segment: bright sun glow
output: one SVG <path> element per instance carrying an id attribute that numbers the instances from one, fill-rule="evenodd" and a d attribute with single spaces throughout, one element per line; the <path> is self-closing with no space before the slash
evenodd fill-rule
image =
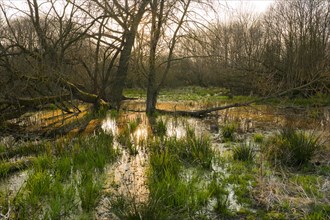
<path id="1" fill-rule="evenodd" d="M 221 0 L 220 3 L 221 5 L 226 7 L 231 10 L 247 11 L 251 12 L 250 11 L 258 13 L 266 11 L 269 7 L 271 5 L 276 1 L 270 0 Z"/>

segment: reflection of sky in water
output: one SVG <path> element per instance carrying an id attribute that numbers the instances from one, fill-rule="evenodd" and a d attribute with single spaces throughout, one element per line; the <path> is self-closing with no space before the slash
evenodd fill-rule
<path id="1" fill-rule="evenodd" d="M 196 134 L 201 134 L 203 130 L 203 125 L 202 121 L 192 118 L 177 118 L 169 116 L 163 116 L 158 119 L 166 122 L 166 135 L 169 137 L 184 138 L 187 134 L 187 127 L 194 129 Z M 111 116 L 107 116 L 102 122 L 101 129 L 109 134 L 110 132 L 114 135 L 118 135 L 121 126 L 126 126 L 128 121 L 132 121 L 135 119 L 131 117 L 128 119 L 127 117 L 127 123 L 121 123 L 117 120 L 121 119 L 112 118 Z M 137 145 L 139 142 L 147 139 L 150 133 L 150 126 L 147 117 L 143 117 L 141 122 L 131 135 L 132 138 Z"/>
<path id="2" fill-rule="evenodd" d="M 4 191 L 8 190 L 10 194 L 16 195 L 16 194 L 20 189 L 25 181 L 26 181 L 28 177 L 28 172 L 26 171 L 22 171 L 24 172 L 20 172 L 11 176 L 7 179 L 3 179 L 0 183 L 0 191 Z"/>
<path id="3" fill-rule="evenodd" d="M 107 116 L 102 122 L 102 123 L 101 127 L 104 132 L 109 133 L 113 133 L 111 134 L 116 135 L 118 134 L 118 130 L 116 120 L 113 118 L 109 116 Z"/>
<path id="4" fill-rule="evenodd" d="M 119 134 L 120 130 L 120 125 L 122 129 L 124 127 L 122 126 L 127 126 L 129 122 L 134 120 L 134 118 L 128 119 L 127 117 L 127 123 L 119 123 L 117 119 L 110 116 L 108 116 L 102 121 L 101 126 L 102 130 L 107 133 L 111 133 L 115 136 Z M 141 122 L 131 135 L 131 137 L 135 142 L 137 144 L 142 140 L 146 140 L 148 137 L 148 123 L 147 123 L 144 121 Z"/>
<path id="5" fill-rule="evenodd" d="M 192 118 L 180 118 L 168 117 L 166 119 L 164 118 L 161 119 L 166 122 L 167 132 L 168 133 L 166 133 L 168 137 L 173 137 L 182 138 L 186 136 L 187 134 L 187 129 L 188 127 L 194 129 L 196 135 L 201 135 L 205 129 L 205 124 L 203 124 L 201 120 L 196 119 Z"/>
<path id="6" fill-rule="evenodd" d="M 167 136 L 172 137 L 174 137 L 181 138 L 186 136 L 186 127 L 185 122 L 184 124 L 182 120 L 178 121 L 177 119 L 171 119 L 166 122 L 167 132 Z"/>
<path id="7" fill-rule="evenodd" d="M 119 185 L 118 192 L 119 194 L 123 194 L 127 196 L 134 196 L 140 202 L 147 200 L 148 190 L 146 185 L 147 179 L 146 174 L 145 176 L 147 162 L 147 158 L 145 154 L 140 151 L 137 155 L 133 157 L 125 153 L 124 153 L 122 158 L 114 172 L 114 181 Z"/>
<path id="8" fill-rule="evenodd" d="M 133 134 L 133 136 L 134 140 L 138 142 L 138 141 L 142 140 L 146 140 L 148 137 L 148 128 L 145 126 L 139 125 L 138 127 Z"/>

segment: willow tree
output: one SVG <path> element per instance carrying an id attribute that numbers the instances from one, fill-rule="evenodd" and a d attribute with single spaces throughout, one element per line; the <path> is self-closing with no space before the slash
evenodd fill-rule
<path id="1" fill-rule="evenodd" d="M 5 117 L 2 113 L 3 120 L 18 116 L 31 109 L 35 109 L 49 103 L 63 103 L 70 99 L 78 99 L 89 103 L 93 103 L 96 108 L 102 105 L 109 105 L 103 100 L 110 101 L 111 106 L 118 108 L 122 97 L 122 93 L 127 73 L 131 53 L 138 27 L 150 0 L 112 1 L 86 1 L 93 4 L 98 9 L 102 9 L 100 14 L 94 16 L 89 12 L 88 3 L 81 1 L 59 1 L 53 0 L 45 2 L 34 0 L 25 0 L 26 8 L 19 5 L 1 4 L 1 12 L 5 19 L 5 32 L 1 37 L 1 74 L 5 74 L 6 84 L 10 85 L 3 92 L 0 99 L 0 107 L 11 114 Z M 94 51 L 94 61 L 89 63 L 79 59 L 79 54 L 89 53 L 85 48 L 86 42 L 91 44 L 92 51 Z M 91 80 L 86 84 L 80 70 L 77 66 L 77 61 L 84 67 Z M 6 12 L 13 11 L 19 15 L 13 17 Z M 102 72 L 100 66 L 103 61 Z M 113 71 L 117 63 L 117 69 Z"/>
<path id="2" fill-rule="evenodd" d="M 87 30 L 92 26 L 95 21 L 87 22 L 77 22 L 77 7 L 75 7 L 68 2 L 61 2 L 54 0 L 45 2 L 41 2 L 36 0 L 27 0 L 23 3 L 27 7 L 20 7 L 23 5 L 11 5 L 1 4 L 1 11 L 5 21 L 4 28 L 4 32 L 1 37 L 1 73 L 6 76 L 7 80 L 5 85 L 2 89 L 2 96 L 0 102 L 8 116 L 3 116 L 3 120 L 23 114 L 27 111 L 33 109 L 37 109 L 48 103 L 59 103 L 71 99 L 73 95 L 78 98 L 89 102 L 95 102 L 95 97 L 83 92 L 74 84 L 69 81 L 76 75 L 72 73 L 72 67 L 71 63 L 73 55 L 79 46 L 79 43 L 85 35 Z M 8 10 L 17 13 L 17 16 L 9 15 Z"/>

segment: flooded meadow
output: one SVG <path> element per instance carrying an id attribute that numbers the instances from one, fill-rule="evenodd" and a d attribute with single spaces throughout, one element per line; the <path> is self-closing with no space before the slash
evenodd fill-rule
<path id="1" fill-rule="evenodd" d="M 0 145 L 1 164 L 0 203 L 0 219 L 209 219 L 327 219 L 330 215 L 330 107 L 299 107 L 263 104 L 216 111 L 204 118 L 183 117 L 172 114 L 161 114 L 151 117 L 144 113 L 144 101 L 140 99 L 125 101 L 120 112 L 110 111 L 92 116 L 88 111 L 88 106 L 83 105 L 78 112 L 67 114 L 55 109 L 26 115 L 9 123 L 7 130 L 19 128 L 19 132 L 1 136 Z M 291 146 L 293 142 L 280 135 L 289 133 L 301 145 L 305 143 L 318 147 L 306 161 L 302 159 L 293 164 L 275 155 L 280 155 L 283 151 L 276 151 L 276 146 L 287 144 Z M 174 111 L 190 111 L 223 105 L 223 101 L 204 102 L 193 100 L 163 100 L 158 105 L 158 109 Z M 294 156 L 288 160 L 296 160 Z"/>

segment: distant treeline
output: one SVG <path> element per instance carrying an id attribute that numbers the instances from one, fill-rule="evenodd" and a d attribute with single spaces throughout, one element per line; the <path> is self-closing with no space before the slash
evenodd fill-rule
<path id="1" fill-rule="evenodd" d="M 307 96 L 317 93 L 330 93 L 330 1 L 311 0 L 296 0 L 292 1 L 278 1 L 267 11 L 261 15 L 242 13 L 234 15 L 230 21 L 219 21 L 209 24 L 203 28 L 189 30 L 177 46 L 176 51 L 176 59 L 166 82 L 167 87 L 188 85 L 211 86 L 221 86 L 231 89 L 234 93 L 245 94 L 255 93 L 264 94 L 270 90 L 287 89 L 311 82 L 312 86 L 307 86 L 305 90 L 299 92 L 300 95 Z M 127 86 L 145 86 L 147 82 L 139 68 L 139 57 L 135 57 L 134 62 L 132 62 L 131 69 Z M 167 61 L 164 56 L 163 61 Z"/>

